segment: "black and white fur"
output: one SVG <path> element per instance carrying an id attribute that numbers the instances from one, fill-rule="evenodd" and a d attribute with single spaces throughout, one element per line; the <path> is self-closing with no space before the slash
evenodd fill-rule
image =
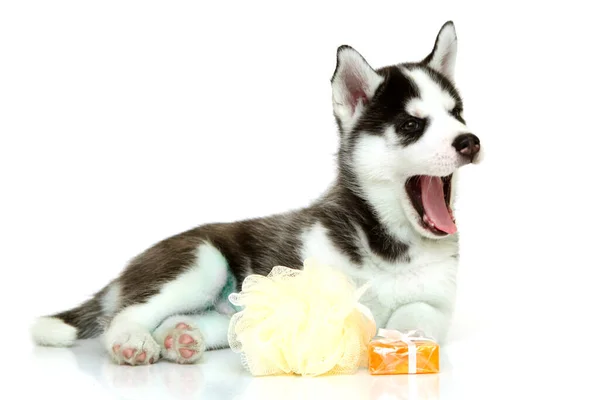
<path id="1" fill-rule="evenodd" d="M 52 316 L 38 318 L 32 329 L 33 338 L 39 345 L 70 346 L 78 339 L 103 335 L 107 351 L 115 362 L 135 365 L 153 362 L 161 358 L 173 361 L 192 363 L 199 360 L 204 350 L 227 347 L 227 330 L 232 307 L 218 298 L 229 272 L 234 274 L 238 287 L 248 274 L 267 274 L 276 264 L 300 268 L 304 259 L 312 257 L 346 272 L 359 284 L 368 281 L 373 285 L 362 301 L 372 310 L 378 326 L 402 330 L 421 329 L 443 343 L 453 314 L 458 256 L 458 235 L 434 233 L 423 222 L 423 218 L 411 202 L 405 184 L 411 177 L 425 175 L 450 177 L 454 183 L 460 166 L 480 162 L 481 152 L 466 158 L 454 145 L 457 137 L 469 132 L 462 115 L 462 101 L 454 85 L 454 73 L 457 45 L 454 23 L 448 21 L 440 31 L 430 54 L 421 61 L 373 69 L 357 51 L 343 45 L 337 51 L 337 66 L 331 81 L 333 109 L 339 128 L 338 179 L 312 206 L 283 214 L 231 223 L 216 223 L 203 225 L 161 241 L 133 259 L 120 275 L 92 298 L 78 307 Z M 184 332 L 193 337 L 197 344 L 193 358 L 185 359 L 174 349 L 165 349 L 164 341 L 168 335 L 176 339 L 183 332 L 175 326 L 182 322 L 189 327 Z M 404 129 L 411 120 L 424 122 L 420 129 Z M 134 349 L 134 355 L 128 358 L 121 353 L 124 348 Z M 448 205 L 454 205 L 453 184 Z"/>

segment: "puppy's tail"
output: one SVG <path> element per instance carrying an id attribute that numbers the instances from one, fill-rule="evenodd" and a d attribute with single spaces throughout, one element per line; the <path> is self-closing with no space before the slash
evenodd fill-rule
<path id="1" fill-rule="evenodd" d="M 31 334 L 33 339 L 36 344 L 44 346 L 61 347 L 67 347 L 72 346 L 77 339 L 85 339 L 97 337 L 103 332 L 104 325 L 103 320 L 108 313 L 115 310 L 105 310 L 107 301 L 104 301 L 111 289 L 111 284 L 97 293 L 90 299 L 75 308 L 49 316 L 38 317 L 31 328 Z"/>

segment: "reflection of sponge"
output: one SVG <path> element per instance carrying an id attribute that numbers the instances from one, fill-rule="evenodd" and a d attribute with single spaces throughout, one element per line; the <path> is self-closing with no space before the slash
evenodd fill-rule
<path id="1" fill-rule="evenodd" d="M 299 374 L 305 376 L 354 373 L 360 366 L 366 366 L 368 341 L 376 334 L 375 323 L 368 309 L 357 302 L 365 289 L 356 289 L 354 285 L 343 273 L 310 259 L 305 261 L 303 270 L 298 270 L 280 266 L 274 267 L 268 276 L 250 275 L 244 280 L 241 293 L 232 293 L 229 297 L 232 304 L 243 308 L 232 317 L 229 328 L 229 343 L 233 351 L 241 353 L 243 366 L 253 375 Z"/>

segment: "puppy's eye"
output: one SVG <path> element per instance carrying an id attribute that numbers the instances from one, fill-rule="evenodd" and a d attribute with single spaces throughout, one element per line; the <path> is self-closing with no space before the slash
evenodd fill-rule
<path id="1" fill-rule="evenodd" d="M 410 119 L 406 121 L 400 126 L 401 130 L 405 132 L 414 132 L 422 128 L 422 122 L 416 119 Z"/>
<path id="2" fill-rule="evenodd" d="M 460 108 L 456 108 L 452 110 L 451 113 L 455 118 L 460 119 L 462 116 L 462 110 Z"/>

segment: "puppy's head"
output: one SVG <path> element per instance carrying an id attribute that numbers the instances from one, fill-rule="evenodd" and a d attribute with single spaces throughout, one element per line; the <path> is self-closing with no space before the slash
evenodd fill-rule
<path id="1" fill-rule="evenodd" d="M 397 188 L 398 199 L 406 216 L 417 231 L 425 237 L 441 238 L 456 232 L 452 210 L 454 176 L 459 167 L 482 160 L 481 142 L 468 128 L 463 117 L 463 103 L 454 83 L 454 71 L 457 49 L 457 38 L 453 22 L 446 22 L 439 32 L 432 50 L 421 62 L 406 63 L 375 69 L 355 50 L 348 46 L 340 46 L 337 55 L 337 65 L 332 80 L 332 91 L 334 113 L 341 135 L 340 163 L 343 170 L 351 175 L 361 191 L 373 191 L 391 186 Z"/>

